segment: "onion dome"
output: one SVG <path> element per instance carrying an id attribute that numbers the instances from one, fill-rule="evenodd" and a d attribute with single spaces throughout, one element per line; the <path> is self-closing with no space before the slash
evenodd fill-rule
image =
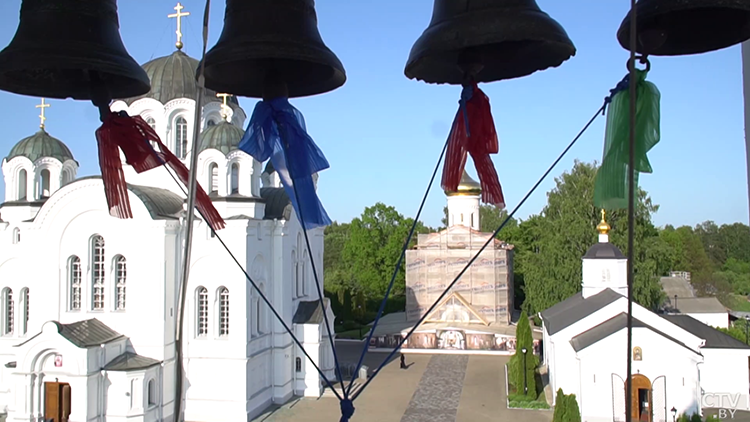
<path id="1" fill-rule="evenodd" d="M 607 235 L 611 228 L 607 222 L 605 220 L 605 210 L 602 210 L 601 213 L 602 218 L 600 222 L 596 227 L 597 230 L 600 234 Z"/>
<path id="2" fill-rule="evenodd" d="M 215 125 L 211 126 L 202 132 L 199 153 L 209 149 L 215 149 L 226 155 L 233 150 L 236 150 L 244 134 L 242 129 L 225 120 Z"/>
<path id="3" fill-rule="evenodd" d="M 151 83 L 151 89 L 148 94 L 124 100 L 129 105 L 141 98 L 153 98 L 164 104 L 174 99 L 183 98 L 197 99 L 198 89 L 196 77 L 199 61 L 178 50 L 170 55 L 152 60 L 142 66 L 146 72 Z M 216 101 L 216 92 L 206 88 L 204 95 L 204 104 Z M 239 102 L 235 96 L 231 96 L 227 98 L 229 107 L 239 107 Z"/>
<path id="4" fill-rule="evenodd" d="M 75 160 L 68 147 L 61 141 L 49 135 L 44 129 L 41 129 L 33 135 L 23 139 L 16 144 L 11 150 L 6 158 L 7 162 L 16 157 L 21 156 L 28 158 L 32 162 L 44 157 L 56 158 L 62 163 L 68 160 Z"/>
<path id="5" fill-rule="evenodd" d="M 481 185 L 470 177 L 464 169 L 461 179 L 455 192 L 451 192 L 447 191 L 445 192 L 447 196 L 472 196 L 481 195 Z"/>

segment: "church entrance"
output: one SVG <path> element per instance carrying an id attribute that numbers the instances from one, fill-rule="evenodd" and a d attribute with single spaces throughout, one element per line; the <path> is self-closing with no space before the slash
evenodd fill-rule
<path id="1" fill-rule="evenodd" d="M 632 378 L 632 395 L 631 399 L 632 409 L 631 416 L 632 420 L 637 420 L 643 422 L 652 422 L 652 409 L 653 407 L 651 389 L 651 383 L 648 378 L 641 374 L 635 374 Z"/>
<path id="2" fill-rule="evenodd" d="M 71 388 L 68 383 L 54 382 L 44 382 L 45 391 L 44 408 L 45 421 L 60 422 L 67 422 L 71 411 Z"/>

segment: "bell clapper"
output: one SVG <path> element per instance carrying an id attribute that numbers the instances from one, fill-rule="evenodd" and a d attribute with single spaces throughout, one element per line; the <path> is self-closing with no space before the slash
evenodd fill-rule
<path id="1" fill-rule="evenodd" d="M 106 85 L 102 79 L 98 71 L 91 70 L 88 72 L 91 85 L 91 102 L 99 109 L 100 117 L 100 121 L 104 122 L 106 118 L 111 112 L 109 106 L 112 100 Z"/>
<path id="2" fill-rule="evenodd" d="M 266 102 L 279 97 L 288 98 L 289 94 L 288 85 L 276 72 L 269 71 L 264 79 L 262 98 Z"/>

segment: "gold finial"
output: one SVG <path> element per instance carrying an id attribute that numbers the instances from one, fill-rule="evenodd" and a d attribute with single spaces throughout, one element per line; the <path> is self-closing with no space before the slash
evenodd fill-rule
<path id="1" fill-rule="evenodd" d="M 228 97 L 232 96 L 229 94 L 223 93 L 219 93 L 215 95 L 219 98 L 222 98 L 221 115 L 224 120 L 227 120 L 229 115 L 228 110 L 228 109 L 232 109 L 227 105 Z"/>
<path id="2" fill-rule="evenodd" d="M 39 114 L 40 122 L 40 128 L 43 129 L 45 128 L 45 120 L 47 119 L 45 116 L 45 108 L 48 108 L 52 105 L 45 103 L 45 99 L 41 97 L 41 104 L 35 106 L 35 108 L 40 108 L 40 116 Z"/>
<path id="3" fill-rule="evenodd" d="M 181 31 L 181 25 L 182 17 L 188 16 L 191 14 L 188 12 L 181 12 L 184 8 L 179 1 L 174 9 L 176 13 L 168 15 L 168 18 L 176 18 L 177 24 L 176 34 L 177 36 L 176 48 L 179 50 L 183 47 L 182 38 L 183 35 Z"/>
<path id="4" fill-rule="evenodd" d="M 597 231 L 601 234 L 608 234 L 611 228 L 607 222 L 605 220 L 605 216 L 606 214 L 604 209 L 602 209 L 601 212 L 601 219 L 600 223 L 596 226 Z"/>

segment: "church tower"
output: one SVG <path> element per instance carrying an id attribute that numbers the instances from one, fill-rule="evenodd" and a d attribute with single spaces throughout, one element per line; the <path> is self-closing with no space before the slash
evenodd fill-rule
<path id="1" fill-rule="evenodd" d="M 609 235 L 610 227 L 605 218 L 605 211 L 601 210 L 602 219 L 596 228 L 599 234 L 599 242 L 590 247 L 583 258 L 582 271 L 582 297 L 586 298 L 595 295 L 608 287 L 621 295 L 627 296 L 627 259 L 617 247 L 609 242 Z"/>
<path id="2" fill-rule="evenodd" d="M 462 177 L 455 192 L 446 192 L 448 212 L 448 227 L 460 225 L 479 231 L 480 229 L 480 214 L 479 216 L 480 204 L 481 188 L 480 184 L 471 178 L 464 169 Z"/>
<path id="3" fill-rule="evenodd" d="M 45 99 L 41 99 L 41 104 L 36 106 L 41 109 L 39 130 L 34 134 L 19 141 L 2 161 L 2 168 L 5 185 L 5 204 L 2 208 L 2 216 L 5 221 L 26 220 L 33 217 L 45 201 L 56 191 L 76 178 L 78 166 L 69 148 L 61 141 L 51 136 L 45 129 L 45 109 L 51 106 L 45 103 Z"/>

